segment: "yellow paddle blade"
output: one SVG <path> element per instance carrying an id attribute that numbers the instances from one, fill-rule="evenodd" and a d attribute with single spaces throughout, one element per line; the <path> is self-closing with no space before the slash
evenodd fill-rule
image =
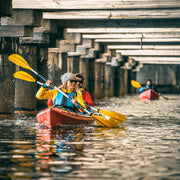
<path id="1" fill-rule="evenodd" d="M 36 82 L 36 80 L 29 74 L 23 71 L 19 71 L 15 73 L 14 72 L 14 77 L 19 79 L 31 82 Z"/>
<path id="2" fill-rule="evenodd" d="M 107 116 L 107 119 L 109 115 L 109 118 L 112 120 L 110 121 L 114 121 L 119 124 L 120 124 L 124 122 L 125 122 L 126 118 L 126 116 L 116 112 L 112 111 L 103 110 L 99 110 L 99 111 L 103 116 L 105 119 Z"/>
<path id="3" fill-rule="evenodd" d="M 112 127 L 119 127 L 117 123 L 116 122 L 111 120 L 111 118 L 106 117 L 106 118 L 96 115 L 93 114 L 92 116 L 96 121 L 97 124 L 101 126 Z"/>
<path id="4" fill-rule="evenodd" d="M 99 126 L 106 127 L 108 127 L 100 121 L 96 120 L 96 124 Z"/>
<path id="5" fill-rule="evenodd" d="M 136 88 L 141 88 L 142 87 L 140 83 L 134 80 L 131 80 L 131 85 Z"/>
<path id="6" fill-rule="evenodd" d="M 12 54 L 9 56 L 9 60 L 15 64 L 24 68 L 27 69 L 31 70 L 32 69 L 25 59 L 21 56 L 17 54 Z"/>

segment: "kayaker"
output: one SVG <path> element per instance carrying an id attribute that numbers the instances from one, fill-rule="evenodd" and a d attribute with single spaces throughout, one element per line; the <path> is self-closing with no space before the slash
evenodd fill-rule
<path id="1" fill-rule="evenodd" d="M 82 92 L 76 85 L 76 78 L 75 74 L 71 73 L 66 73 L 60 77 L 63 84 L 59 87 L 62 91 L 66 93 L 71 99 L 71 100 L 65 97 L 62 93 L 55 89 L 49 90 L 48 89 L 50 86 L 52 82 L 51 80 L 47 80 L 47 81 L 38 91 L 36 95 L 36 98 L 41 100 L 44 99 L 52 99 L 53 101 L 53 106 L 61 108 L 62 107 L 67 109 L 71 111 L 77 111 L 82 113 L 83 111 L 82 109 L 78 110 L 77 109 L 74 104 L 77 102 L 82 106 L 85 108 L 86 108 L 85 104 L 83 99 Z"/>
<path id="2" fill-rule="evenodd" d="M 87 90 L 87 89 L 83 87 L 84 79 L 84 77 L 79 73 L 77 73 L 76 76 L 76 82 L 77 80 L 76 85 L 81 89 L 83 97 L 85 104 L 89 105 L 89 106 L 93 106 L 94 108 L 94 104 L 92 98 L 90 94 Z M 88 106 L 86 107 L 89 109 Z"/>
<path id="3" fill-rule="evenodd" d="M 139 91 L 141 93 L 147 90 L 151 89 L 158 93 L 160 96 L 160 94 L 157 90 L 155 86 L 152 84 L 152 80 L 151 79 L 147 79 L 146 85 L 145 86 L 140 88 Z"/>

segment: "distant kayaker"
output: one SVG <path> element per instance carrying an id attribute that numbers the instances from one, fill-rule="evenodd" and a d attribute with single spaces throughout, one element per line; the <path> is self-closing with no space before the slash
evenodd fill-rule
<path id="1" fill-rule="evenodd" d="M 79 73 L 77 73 L 76 76 L 76 82 L 77 80 L 76 85 L 81 89 L 83 96 L 83 97 L 85 104 L 89 105 L 90 106 L 94 106 L 94 104 L 92 98 L 90 94 L 87 90 L 87 89 L 83 87 L 84 79 L 84 77 Z"/>
<path id="2" fill-rule="evenodd" d="M 66 98 L 62 93 L 55 89 L 49 90 L 48 89 L 50 86 L 52 82 L 51 80 L 47 80 L 47 81 L 38 91 L 36 95 L 36 98 L 41 100 L 44 99 L 52 99 L 53 101 L 53 106 L 56 107 L 62 107 L 67 109 L 71 111 L 77 111 L 77 108 L 73 105 L 77 102 L 82 106 L 85 108 L 86 108 L 85 104 L 84 103 L 82 92 L 76 85 L 76 78 L 75 74 L 71 73 L 65 73 L 65 74 L 61 76 L 62 83 L 63 83 L 59 88 L 68 95 L 71 99 Z M 80 110 L 80 112 L 83 112 L 83 110 Z"/>
<path id="3" fill-rule="evenodd" d="M 152 80 L 151 79 L 147 79 L 146 85 L 145 86 L 140 88 L 139 91 L 141 93 L 147 90 L 151 89 L 158 93 L 159 93 L 160 96 L 160 94 L 157 90 L 155 86 L 152 84 Z"/>

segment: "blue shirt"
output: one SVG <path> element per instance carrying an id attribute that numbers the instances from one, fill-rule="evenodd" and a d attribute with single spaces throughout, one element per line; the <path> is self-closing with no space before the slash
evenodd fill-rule
<path id="1" fill-rule="evenodd" d="M 145 87 L 146 89 L 147 90 L 152 89 L 153 90 L 157 92 L 158 92 L 155 86 L 154 85 L 150 85 L 150 87 L 147 83 L 145 86 L 140 88 L 139 91 L 141 93 L 145 91 Z"/>

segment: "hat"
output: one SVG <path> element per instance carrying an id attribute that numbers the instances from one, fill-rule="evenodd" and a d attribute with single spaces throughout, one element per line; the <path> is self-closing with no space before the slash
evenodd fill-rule
<path id="1" fill-rule="evenodd" d="M 61 80 L 63 84 L 67 82 L 68 80 L 75 79 L 75 75 L 72 73 L 66 73 L 62 75 L 61 76 Z"/>

